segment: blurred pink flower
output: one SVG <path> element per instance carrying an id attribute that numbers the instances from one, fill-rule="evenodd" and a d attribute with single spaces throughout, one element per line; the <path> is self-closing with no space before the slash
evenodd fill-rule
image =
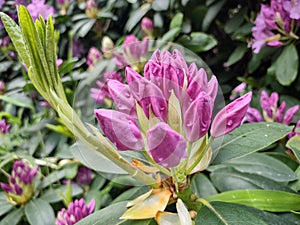
<path id="1" fill-rule="evenodd" d="M 154 28 L 154 24 L 152 20 L 146 17 L 144 17 L 141 22 L 141 30 L 144 35 L 146 35 L 151 36 L 153 32 Z"/>
<path id="2" fill-rule="evenodd" d="M 95 47 L 91 47 L 89 50 L 86 63 L 89 67 L 91 67 L 95 66 L 100 59 L 101 59 L 102 55 L 102 53 Z"/>
<path id="3" fill-rule="evenodd" d="M 8 133 L 11 126 L 11 125 L 6 123 L 5 119 L 1 119 L 3 120 L 0 120 L 0 133 L 4 133 L 2 134 Z"/>
<path id="4" fill-rule="evenodd" d="M 32 0 L 32 1 L 28 6 L 27 4 L 27 8 L 32 17 L 34 21 L 39 18 L 39 14 L 40 15 L 45 19 L 47 19 L 50 14 L 54 14 L 55 13 L 55 9 L 52 6 L 45 3 L 45 0 Z"/>

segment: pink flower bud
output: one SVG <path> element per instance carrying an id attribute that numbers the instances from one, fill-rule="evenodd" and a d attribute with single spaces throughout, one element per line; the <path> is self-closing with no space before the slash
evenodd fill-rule
<path id="1" fill-rule="evenodd" d="M 95 47 L 91 47 L 89 50 L 87 57 L 86 65 L 87 64 L 89 66 L 95 66 L 102 56 L 102 53 Z"/>
<path id="2" fill-rule="evenodd" d="M 154 25 L 152 20 L 146 17 L 144 17 L 141 22 L 141 29 L 143 34 L 145 35 L 149 35 L 151 36 L 154 29 Z"/>
<path id="3" fill-rule="evenodd" d="M 264 121 L 259 111 L 255 108 L 253 108 L 249 107 L 246 114 L 245 118 L 245 122 L 246 121 L 250 123 L 256 122 L 260 122 Z"/>
<path id="4" fill-rule="evenodd" d="M 276 109 L 279 97 L 277 92 L 273 92 L 269 97 L 267 92 L 264 89 L 261 94 L 260 103 L 262 108 L 266 113 L 269 118 L 273 118 L 274 115 L 273 114 L 274 110 Z"/>
<path id="5" fill-rule="evenodd" d="M 122 83 L 116 80 L 109 80 L 107 84 L 110 95 L 113 100 L 115 105 L 119 111 L 130 115 L 136 118 L 136 114 L 135 99 L 134 99 L 130 90 L 129 86 Z"/>
<path id="6" fill-rule="evenodd" d="M 299 108 L 299 105 L 296 105 L 292 107 L 287 110 L 285 114 L 283 123 L 286 125 L 289 125 L 292 121 Z"/>
<path id="7" fill-rule="evenodd" d="M 184 123 L 185 131 L 187 139 L 191 142 L 193 142 L 199 139 L 204 136 L 207 132 L 209 128 L 211 121 L 213 105 L 212 100 L 206 93 L 202 91 L 199 95 L 197 99 L 194 100 L 187 110 L 184 115 Z"/>
<path id="8" fill-rule="evenodd" d="M 131 67 L 126 67 L 126 79 L 128 83 L 131 90 L 133 96 L 137 101 L 139 104 L 143 109 L 148 120 L 150 116 L 149 111 L 151 106 L 152 112 L 153 110 L 154 115 L 163 121 L 167 120 L 168 109 L 167 102 L 163 94 L 159 88 L 154 84 L 150 81 L 146 79 L 133 70 Z"/>
<path id="9" fill-rule="evenodd" d="M 147 141 L 149 149 L 149 153 L 150 153 L 155 162 L 165 167 L 174 167 L 179 164 L 181 159 L 187 157 L 186 150 L 186 144 L 185 140 L 182 135 L 173 130 L 164 122 L 161 122 L 156 125 L 147 131 Z"/>
<path id="10" fill-rule="evenodd" d="M 248 92 L 248 93 L 244 95 L 227 105 L 220 111 L 218 113 L 215 117 L 212 123 L 211 128 L 211 134 L 213 137 L 217 137 L 221 136 L 230 132 L 236 128 L 240 125 L 249 107 L 249 105 L 251 101 L 252 96 L 252 92 Z"/>
<path id="11" fill-rule="evenodd" d="M 144 144 L 142 136 L 137 123 L 132 117 L 124 113 L 113 110 L 103 109 L 97 109 L 93 111 L 103 132 L 108 138 L 112 142 L 114 143 L 116 147 L 120 150 L 139 150 L 144 148 Z"/>
<path id="12" fill-rule="evenodd" d="M 277 122 L 282 123 L 283 117 L 284 112 L 286 107 L 286 102 L 285 104 L 284 100 L 278 108 L 276 114 L 276 118 Z"/>

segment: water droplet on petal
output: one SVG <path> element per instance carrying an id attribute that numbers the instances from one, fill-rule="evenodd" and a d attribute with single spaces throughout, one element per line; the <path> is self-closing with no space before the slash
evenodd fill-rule
<path id="1" fill-rule="evenodd" d="M 227 126 L 232 126 L 233 124 L 233 120 L 228 120 L 227 122 Z"/>

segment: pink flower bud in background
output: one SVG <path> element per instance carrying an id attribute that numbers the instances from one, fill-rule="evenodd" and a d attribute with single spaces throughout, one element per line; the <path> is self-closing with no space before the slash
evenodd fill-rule
<path id="1" fill-rule="evenodd" d="M 102 56 L 102 53 L 95 47 L 91 47 L 89 50 L 87 57 L 87 59 L 86 64 L 90 67 L 94 67 L 100 60 Z"/>
<path id="2" fill-rule="evenodd" d="M 3 120 L 0 120 L 0 133 L 6 134 L 7 133 L 8 133 L 11 126 L 11 125 L 6 123 L 5 119 L 1 119 Z"/>
<path id="3" fill-rule="evenodd" d="M 54 14 L 55 12 L 55 11 L 54 7 L 51 6 L 46 3 L 45 4 L 45 0 L 32 0 L 32 1 L 28 6 L 27 4 L 27 8 L 32 17 L 33 21 L 34 21 L 39 18 L 40 14 L 44 19 L 47 19 L 50 14 Z"/>
<path id="4" fill-rule="evenodd" d="M 240 97 L 245 90 L 247 86 L 248 85 L 244 82 L 243 82 L 237 86 L 233 89 L 229 98 L 230 100 L 234 100 L 235 98 Z"/>
<path id="5" fill-rule="evenodd" d="M 213 103 L 210 97 L 206 93 L 202 91 L 199 95 L 197 99 L 194 100 L 184 114 L 184 125 L 187 139 L 191 142 L 193 142 L 199 139 L 204 136 L 207 132 L 209 128 L 211 121 L 213 107 Z"/>
<path id="6" fill-rule="evenodd" d="M 285 125 L 289 125 L 292 121 L 299 108 L 299 105 L 296 105 L 292 107 L 287 110 L 285 114 L 283 122 Z"/>
<path id="7" fill-rule="evenodd" d="M 127 114 L 113 110 L 103 109 L 97 109 L 93 111 L 103 132 L 108 138 L 112 142 L 114 143 L 116 147 L 120 150 L 140 150 L 144 148 L 144 144 L 142 136 L 137 123 L 133 118 Z"/>
<path id="8" fill-rule="evenodd" d="M 267 92 L 264 89 L 261 93 L 260 103 L 262 108 L 264 112 L 264 115 L 268 118 L 264 118 L 267 120 L 269 119 L 273 120 L 275 115 L 274 113 L 277 108 L 277 104 L 279 99 L 278 93 L 277 92 L 273 92 L 269 97 Z"/>
<path id="9" fill-rule="evenodd" d="M 4 81 L 0 81 L 0 95 L 4 94 L 6 90 L 5 82 Z"/>
<path id="10" fill-rule="evenodd" d="M 264 121 L 262 117 L 260 112 L 255 108 L 249 107 L 246 114 L 245 118 L 245 122 L 246 121 L 250 123 L 255 122 L 260 122 Z"/>
<path id="11" fill-rule="evenodd" d="M 90 18 L 97 18 L 98 10 L 98 4 L 93 0 L 87 0 L 85 11 L 86 15 Z"/>
<path id="12" fill-rule="evenodd" d="M 145 35 L 152 36 L 152 35 L 154 29 L 154 25 L 152 20 L 146 17 L 144 17 L 141 22 L 141 29 L 143 34 Z"/>
<path id="13" fill-rule="evenodd" d="M 104 57 L 109 59 L 113 57 L 113 55 L 112 51 L 114 48 L 114 44 L 112 40 L 108 36 L 104 36 L 101 43 L 102 47 L 101 49 L 103 53 Z"/>
<path id="14" fill-rule="evenodd" d="M 156 125 L 147 131 L 147 143 L 149 148 L 149 152 L 155 162 L 165 167 L 173 167 L 177 166 L 182 158 L 187 157 L 186 150 L 186 142 L 182 135 L 173 130 L 164 122 L 161 122 Z"/>
<path id="15" fill-rule="evenodd" d="M 95 199 L 91 200 L 89 204 L 86 204 L 84 199 L 82 198 L 79 200 L 74 200 L 76 201 L 70 203 L 67 209 L 64 208 L 59 211 L 57 216 L 56 223 L 58 225 L 73 225 L 82 219 L 93 213 L 93 212 L 95 208 Z"/>
<path id="16" fill-rule="evenodd" d="M 84 166 L 80 166 L 78 169 L 76 177 L 76 179 L 78 183 L 78 184 L 83 185 L 89 185 L 92 181 L 92 170 Z"/>
<path id="17" fill-rule="evenodd" d="M 252 92 L 248 92 L 248 93 L 244 95 L 227 105 L 220 111 L 218 112 L 213 121 L 211 127 L 210 131 L 212 136 L 214 137 L 218 137 L 228 133 L 232 131 L 240 125 L 244 118 L 249 107 L 251 100 L 252 96 Z"/>

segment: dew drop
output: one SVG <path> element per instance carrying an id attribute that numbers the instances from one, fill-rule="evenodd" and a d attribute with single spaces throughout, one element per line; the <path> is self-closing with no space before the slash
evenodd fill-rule
<path id="1" fill-rule="evenodd" d="M 263 136 L 268 137 L 268 135 L 266 134 Z"/>
<path id="2" fill-rule="evenodd" d="M 228 126 L 232 126 L 233 124 L 233 120 L 228 120 L 227 125 Z"/>

